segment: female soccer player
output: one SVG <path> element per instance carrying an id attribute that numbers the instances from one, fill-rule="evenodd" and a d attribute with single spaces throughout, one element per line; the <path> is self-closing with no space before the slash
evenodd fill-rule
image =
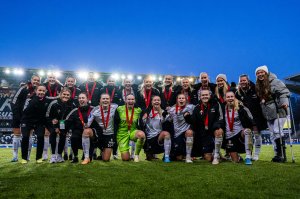
<path id="1" fill-rule="evenodd" d="M 24 109 L 21 121 L 21 132 L 23 137 L 21 142 L 22 154 L 22 164 L 26 164 L 29 159 L 28 156 L 28 151 L 29 143 L 29 138 L 30 134 L 34 131 L 37 136 L 37 146 L 36 159 L 37 163 L 42 163 L 42 157 L 44 141 L 44 136 L 46 124 L 45 114 L 48 106 L 49 100 L 45 98 L 46 88 L 44 85 L 41 85 L 36 87 L 35 95 L 31 98 L 27 100 L 24 106 Z"/>
<path id="2" fill-rule="evenodd" d="M 63 86 L 62 85 L 57 79 L 55 75 L 52 73 L 50 74 L 48 74 L 47 77 L 46 82 L 44 84 L 46 87 L 47 91 L 46 95 L 48 98 L 53 100 L 59 98 L 59 93 L 60 93 Z"/>
<path id="3" fill-rule="evenodd" d="M 68 88 L 64 88 L 61 91 L 60 95 L 59 93 L 59 99 L 55 100 L 50 103 L 46 113 L 47 122 L 48 124 L 48 128 L 50 131 L 50 139 L 52 155 L 49 163 L 64 162 L 64 160 L 62 157 L 62 153 L 64 148 L 67 130 L 66 132 L 65 123 L 65 122 L 67 115 L 71 112 L 74 107 L 74 106 L 70 100 L 71 96 L 71 92 Z M 56 155 L 56 137 L 59 136 L 58 149 Z"/>
<path id="4" fill-rule="evenodd" d="M 31 78 L 30 82 L 20 88 L 15 95 L 11 103 L 11 106 L 13 117 L 12 125 L 14 137 L 13 138 L 13 157 L 12 162 L 17 162 L 18 160 L 18 149 L 20 145 L 21 140 L 20 121 L 22 117 L 24 105 L 26 100 L 34 95 L 36 87 L 40 85 L 40 77 L 37 75 L 33 75 Z M 33 141 L 32 140 L 32 136 L 30 136 L 29 141 L 29 145 L 31 146 Z M 31 147 L 29 147 L 29 150 L 31 150 Z"/>
<path id="5" fill-rule="evenodd" d="M 148 158 L 152 156 L 150 155 L 157 154 L 164 152 L 164 162 L 170 162 L 169 153 L 170 155 L 171 145 L 171 138 L 169 132 L 163 130 L 163 128 L 162 124 L 165 120 L 163 116 L 163 111 L 161 107 L 161 100 L 159 96 L 154 96 L 151 101 L 152 105 L 152 109 L 147 110 L 143 115 L 142 120 L 146 135 L 146 140 L 144 148 Z"/>
<path id="6" fill-rule="evenodd" d="M 227 78 L 225 74 L 218 74 L 216 78 L 216 83 L 217 85 L 215 89 L 215 94 L 217 98 L 221 104 L 222 105 L 226 104 L 225 103 L 225 96 L 226 92 L 230 90 L 230 87 L 228 83 L 227 82 Z"/>
<path id="7" fill-rule="evenodd" d="M 175 88 L 173 84 L 173 76 L 171 75 L 168 75 L 164 76 L 164 81 L 160 91 L 161 95 L 161 106 L 163 109 L 167 109 L 167 110 L 171 107 L 176 104 L 176 92 Z"/>
<path id="8" fill-rule="evenodd" d="M 188 78 L 183 78 L 181 81 L 181 88 L 179 88 L 177 92 L 177 97 L 180 94 L 184 94 L 184 95 L 186 98 L 186 102 L 187 104 L 191 104 L 194 100 L 193 99 L 193 94 L 192 96 L 193 89 Z"/>
<path id="9" fill-rule="evenodd" d="M 146 77 L 145 77 L 142 85 L 141 86 L 140 90 L 138 91 L 137 98 L 137 106 L 141 108 L 142 110 L 146 110 L 151 104 L 151 97 L 157 95 L 159 96 L 160 95 L 159 90 L 153 87 L 153 82 L 150 76 Z"/>
<path id="10" fill-rule="evenodd" d="M 140 117 L 141 112 L 142 112 L 141 108 L 133 106 L 135 105 L 135 97 L 131 94 L 129 94 L 126 98 L 125 105 L 118 107 L 116 112 L 116 116 L 115 120 L 117 128 L 117 141 L 119 146 L 119 150 L 121 153 L 121 157 L 123 161 L 127 161 L 130 160 L 129 148 L 129 141 L 131 140 L 135 142 L 136 142 L 136 147 L 134 159 L 135 162 L 139 162 L 139 154 L 141 150 L 143 147 L 145 139 L 145 134 L 142 130 L 138 130 L 138 121 Z"/>
<path id="11" fill-rule="evenodd" d="M 167 117 L 168 120 L 173 121 L 174 131 L 174 150 L 177 160 L 182 160 L 184 155 L 186 155 L 186 163 L 192 163 L 191 155 L 193 144 L 193 132 L 191 129 L 190 124 L 189 124 L 185 121 L 184 116 L 187 112 L 191 115 L 193 111 L 194 107 L 194 105 L 190 104 L 187 103 L 187 99 L 185 95 L 186 94 L 179 94 L 177 97 L 177 101 L 175 106 L 174 106 L 168 111 L 169 115 Z"/>
<path id="12" fill-rule="evenodd" d="M 90 147 L 90 137 L 88 136 L 84 136 L 83 133 L 84 129 L 87 127 L 88 119 L 89 116 L 93 108 L 88 103 L 88 98 L 86 93 L 80 93 L 78 97 L 79 103 L 79 107 L 74 109 L 70 112 L 66 118 L 66 131 L 72 130 L 71 141 L 71 147 L 73 151 L 74 155 L 74 157 L 72 161 L 72 163 L 77 163 L 78 161 L 78 149 L 82 148 L 84 153 L 85 159 L 88 159 L 90 163 L 90 155 L 92 155 L 93 149 L 93 147 Z M 87 140 L 84 138 L 87 137 Z"/>

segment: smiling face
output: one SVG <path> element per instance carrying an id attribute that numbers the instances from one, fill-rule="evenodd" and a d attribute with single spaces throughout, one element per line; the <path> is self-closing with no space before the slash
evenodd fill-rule
<path id="1" fill-rule="evenodd" d="M 208 74 L 206 73 L 202 73 L 200 79 L 202 84 L 207 85 L 208 83 Z"/>
<path id="2" fill-rule="evenodd" d="M 263 81 L 267 75 L 267 73 L 263 70 L 259 70 L 256 72 L 256 76 L 258 80 Z"/>
<path id="3" fill-rule="evenodd" d="M 130 90 L 131 88 L 132 84 L 131 80 L 128 79 L 124 79 L 123 84 L 126 90 Z"/>
<path id="4" fill-rule="evenodd" d="M 107 85 L 110 86 L 115 86 L 115 80 L 111 77 L 107 79 Z"/>
<path id="5" fill-rule="evenodd" d="M 44 98 L 45 96 L 46 91 L 46 87 L 42 85 L 38 86 L 37 87 L 35 92 L 37 97 L 38 96 L 40 98 Z"/>
<path id="6" fill-rule="evenodd" d="M 56 76 L 55 78 L 54 74 L 49 74 L 47 77 L 49 83 L 52 85 L 56 83 Z"/>
<path id="7" fill-rule="evenodd" d="M 31 82 L 32 86 L 33 84 L 33 87 L 36 87 L 40 85 L 40 77 L 35 75 L 33 77 L 32 75 Z"/>
<path id="8" fill-rule="evenodd" d="M 79 93 L 78 99 L 80 106 L 86 106 L 88 102 L 88 99 L 86 94 L 85 93 L 81 93 L 80 95 Z"/>
<path id="9" fill-rule="evenodd" d="M 130 94 L 130 95 L 127 96 L 125 102 L 127 106 L 127 107 L 131 107 L 132 108 L 134 106 L 135 102 L 135 96 Z"/>
<path id="10" fill-rule="evenodd" d="M 249 83 L 249 81 L 247 77 L 245 76 L 241 76 L 239 80 L 239 84 L 242 89 L 246 89 L 248 87 Z"/>
<path id="11" fill-rule="evenodd" d="M 226 103 L 229 107 L 233 107 L 234 106 L 235 96 L 233 92 L 231 91 L 230 91 L 226 93 L 225 98 Z"/>
<path id="12" fill-rule="evenodd" d="M 161 102 L 161 100 L 159 96 L 154 96 L 152 99 L 152 105 L 154 109 L 156 109 L 160 108 Z"/>
<path id="13" fill-rule="evenodd" d="M 183 106 L 187 105 L 186 104 L 186 96 L 183 94 L 179 94 L 177 97 L 177 105 L 182 107 Z"/>
<path id="14" fill-rule="evenodd" d="M 109 94 L 105 94 L 107 93 L 103 94 L 102 94 L 100 98 L 100 105 L 104 107 L 105 108 L 107 108 L 110 104 L 110 98 Z"/>
<path id="15" fill-rule="evenodd" d="M 184 90 L 188 90 L 189 89 L 190 83 L 188 79 L 184 78 L 181 83 Z"/>
<path id="16" fill-rule="evenodd" d="M 63 90 L 60 94 L 60 98 L 62 102 L 66 102 L 69 101 L 71 94 L 69 91 Z"/>
<path id="17" fill-rule="evenodd" d="M 217 84 L 218 88 L 223 88 L 225 83 L 226 83 L 224 79 L 220 77 L 217 79 Z"/>
<path id="18" fill-rule="evenodd" d="M 210 99 L 210 91 L 208 90 L 202 90 L 200 94 L 200 98 L 201 100 L 204 104 L 208 103 L 208 102 Z"/>
<path id="19" fill-rule="evenodd" d="M 172 85 L 173 83 L 173 76 L 169 75 L 166 75 L 164 78 L 164 84 L 167 85 Z"/>
<path id="20" fill-rule="evenodd" d="M 153 82 L 150 77 L 146 77 L 144 80 L 144 87 L 146 90 L 150 90 L 152 88 L 153 84 Z"/>
<path id="21" fill-rule="evenodd" d="M 71 77 L 69 77 L 66 79 L 66 83 L 67 87 L 71 88 L 72 87 L 74 86 L 76 81 L 75 78 Z"/>

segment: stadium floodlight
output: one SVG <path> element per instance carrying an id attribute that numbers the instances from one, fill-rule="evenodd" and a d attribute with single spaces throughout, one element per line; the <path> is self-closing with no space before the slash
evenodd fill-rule
<path id="1" fill-rule="evenodd" d="M 58 78 L 62 76 L 62 73 L 60 71 L 56 71 L 52 74 L 54 74 L 56 78 Z"/>
<path id="2" fill-rule="evenodd" d="M 14 74 L 17 75 L 23 75 L 24 74 L 24 70 L 20 68 L 15 68 L 13 71 Z"/>
<path id="3" fill-rule="evenodd" d="M 122 81 L 123 80 L 127 77 L 123 74 L 121 76 Z"/>
<path id="4" fill-rule="evenodd" d="M 98 80 L 97 79 L 101 76 L 97 73 L 94 73 L 93 77 L 94 75 L 94 79 Z"/>
<path id="5" fill-rule="evenodd" d="M 142 80 L 142 76 L 138 75 L 140 76 L 137 76 L 138 81 L 139 80 Z"/>
<path id="6" fill-rule="evenodd" d="M 156 81 L 156 76 L 155 75 L 151 75 L 150 78 L 152 81 Z"/>
<path id="7" fill-rule="evenodd" d="M 159 76 L 158 80 L 161 81 L 163 80 L 163 77 L 161 76 Z"/>
<path id="8" fill-rule="evenodd" d="M 9 70 L 8 68 L 4 70 L 5 75 L 6 74 L 10 74 L 11 73 L 10 68 Z"/>
<path id="9" fill-rule="evenodd" d="M 45 76 L 45 72 L 43 70 L 39 70 L 41 71 L 38 71 L 38 75 L 42 77 Z"/>
<path id="10" fill-rule="evenodd" d="M 86 80 L 87 79 L 89 74 L 87 73 L 89 72 L 83 71 L 78 71 L 77 74 L 78 78 L 82 80 Z"/>
<path id="11" fill-rule="evenodd" d="M 129 74 L 131 75 L 127 75 L 127 79 L 132 80 L 133 79 L 133 75 Z"/>
<path id="12" fill-rule="evenodd" d="M 181 77 L 177 77 L 176 80 L 177 81 L 181 81 Z"/>
<path id="13" fill-rule="evenodd" d="M 112 75 L 112 78 L 116 80 L 119 80 L 120 76 L 118 73 L 116 73 Z"/>
<path id="14" fill-rule="evenodd" d="M 192 83 L 194 80 L 195 79 L 191 77 L 190 79 L 189 77 L 189 81 Z"/>

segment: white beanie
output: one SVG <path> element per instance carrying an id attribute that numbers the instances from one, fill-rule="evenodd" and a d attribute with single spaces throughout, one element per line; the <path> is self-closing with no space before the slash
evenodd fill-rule
<path id="1" fill-rule="evenodd" d="M 227 82 L 227 78 L 225 74 L 218 74 L 216 78 L 216 82 L 218 78 L 220 78 L 225 79 L 223 80 Z"/>
<path id="2" fill-rule="evenodd" d="M 259 70 L 262 70 L 266 72 L 267 74 L 268 72 L 268 67 L 265 65 L 261 66 L 259 66 L 255 71 L 255 76 L 256 74 Z"/>

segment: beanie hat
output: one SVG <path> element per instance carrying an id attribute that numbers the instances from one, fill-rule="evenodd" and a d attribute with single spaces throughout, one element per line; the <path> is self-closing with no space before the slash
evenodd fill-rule
<path id="1" fill-rule="evenodd" d="M 216 78 L 216 82 L 218 78 L 220 78 L 225 79 L 223 80 L 227 82 L 227 78 L 225 74 L 218 74 Z"/>
<path id="2" fill-rule="evenodd" d="M 256 74 L 259 70 L 262 70 L 266 72 L 266 73 L 270 72 L 268 71 L 268 67 L 265 65 L 261 66 L 259 66 L 255 71 L 255 76 Z"/>

